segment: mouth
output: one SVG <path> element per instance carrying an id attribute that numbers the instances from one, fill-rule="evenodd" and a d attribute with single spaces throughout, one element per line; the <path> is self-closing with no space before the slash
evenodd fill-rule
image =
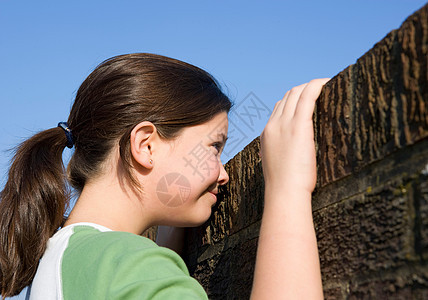
<path id="1" fill-rule="evenodd" d="M 209 192 L 215 195 L 219 194 L 218 193 L 218 189 L 216 188 L 211 190 L 206 190 Z"/>
<path id="2" fill-rule="evenodd" d="M 212 196 L 213 194 L 214 199 L 217 200 L 217 193 L 213 192 L 209 192 Z"/>

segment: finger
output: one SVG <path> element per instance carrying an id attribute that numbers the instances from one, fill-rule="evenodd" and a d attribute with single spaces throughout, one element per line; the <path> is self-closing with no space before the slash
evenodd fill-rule
<path id="1" fill-rule="evenodd" d="M 284 95 L 283 99 L 280 100 L 276 103 L 270 119 L 277 118 L 278 118 L 281 116 L 283 109 L 284 106 L 286 102 L 290 91 L 286 91 L 288 92 Z"/>
<path id="2" fill-rule="evenodd" d="M 288 92 L 288 95 L 286 101 L 285 101 L 281 116 L 286 118 L 290 118 L 294 115 L 297 103 L 302 92 L 307 84 L 307 83 L 300 85 L 293 88 Z"/>
<path id="3" fill-rule="evenodd" d="M 308 119 L 312 119 L 313 112 L 314 110 L 315 102 L 319 96 L 321 91 L 324 84 L 330 80 L 329 78 L 325 78 L 321 79 L 316 79 L 309 82 L 301 93 L 300 97 L 295 110 L 294 117 L 299 118 Z"/>
<path id="4" fill-rule="evenodd" d="M 278 113 L 278 107 L 281 106 L 282 102 L 282 100 L 278 100 L 280 101 L 277 101 L 275 105 L 272 113 L 271 114 L 270 119 L 274 118 Z"/>

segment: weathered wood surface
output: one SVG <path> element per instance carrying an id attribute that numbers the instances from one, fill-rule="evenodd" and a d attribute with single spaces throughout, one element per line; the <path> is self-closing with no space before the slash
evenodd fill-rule
<path id="1" fill-rule="evenodd" d="M 318 168 L 318 182 L 313 201 L 314 216 L 319 248 L 325 295 L 326 299 L 428 299 L 428 113 L 426 109 L 428 104 L 428 4 L 406 20 L 398 30 L 394 30 L 358 60 L 336 76 L 326 85 L 317 103 L 315 122 Z M 262 214 L 264 185 L 259 154 L 260 143 L 258 137 L 225 166 L 231 180 L 222 190 L 211 218 L 201 227 L 189 230 L 187 236 L 188 247 L 185 252 L 185 259 L 192 275 L 202 283 L 211 299 L 248 299 L 251 289 L 259 228 Z"/>

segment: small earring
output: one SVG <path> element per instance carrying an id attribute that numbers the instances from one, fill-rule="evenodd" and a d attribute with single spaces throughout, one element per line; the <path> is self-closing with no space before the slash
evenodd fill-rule
<path id="1" fill-rule="evenodd" d="M 152 158 L 151 160 L 150 158 L 149 163 L 152 164 L 153 162 Z"/>

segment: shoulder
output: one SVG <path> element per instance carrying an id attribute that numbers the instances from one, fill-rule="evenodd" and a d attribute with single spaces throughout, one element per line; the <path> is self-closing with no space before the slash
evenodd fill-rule
<path id="1" fill-rule="evenodd" d="M 196 299 L 206 299 L 206 295 L 202 287 L 189 274 L 186 266 L 180 256 L 171 250 L 157 246 L 152 240 L 131 233 L 110 231 L 105 232 L 86 226 L 76 226 L 70 239 L 68 247 L 64 253 L 61 269 L 63 279 L 64 297 L 68 292 L 73 294 L 84 285 L 88 286 L 87 290 L 82 292 L 81 296 L 87 298 L 88 292 L 93 293 L 94 299 L 115 295 L 129 299 L 136 297 L 151 297 L 165 293 L 177 293 L 184 292 L 183 296 L 197 295 Z"/>
<path id="2" fill-rule="evenodd" d="M 164 264 L 174 264 L 182 272 L 188 275 L 187 268 L 180 256 L 171 250 L 157 245 L 151 240 L 147 238 L 127 232 L 109 231 L 103 232 L 89 226 L 77 226 L 72 230 L 74 231 L 69 240 L 69 243 L 64 253 L 63 262 L 64 267 L 71 267 L 77 265 L 92 265 L 95 267 L 101 266 L 104 268 L 117 268 L 119 264 L 123 268 L 124 264 L 129 264 L 132 271 L 132 264 L 138 264 L 140 270 L 149 266 L 153 263 Z M 156 272 L 156 270 L 151 270 L 151 273 Z"/>
<path id="3" fill-rule="evenodd" d="M 101 231 L 93 227 L 86 225 L 78 225 L 73 228 L 73 232 L 70 238 L 67 248 L 67 252 L 77 252 L 83 249 L 87 251 L 91 252 L 92 250 L 99 254 L 100 251 L 115 252 L 130 251 L 150 249 L 156 249 L 160 248 L 152 240 L 132 233 L 115 231 Z"/>

